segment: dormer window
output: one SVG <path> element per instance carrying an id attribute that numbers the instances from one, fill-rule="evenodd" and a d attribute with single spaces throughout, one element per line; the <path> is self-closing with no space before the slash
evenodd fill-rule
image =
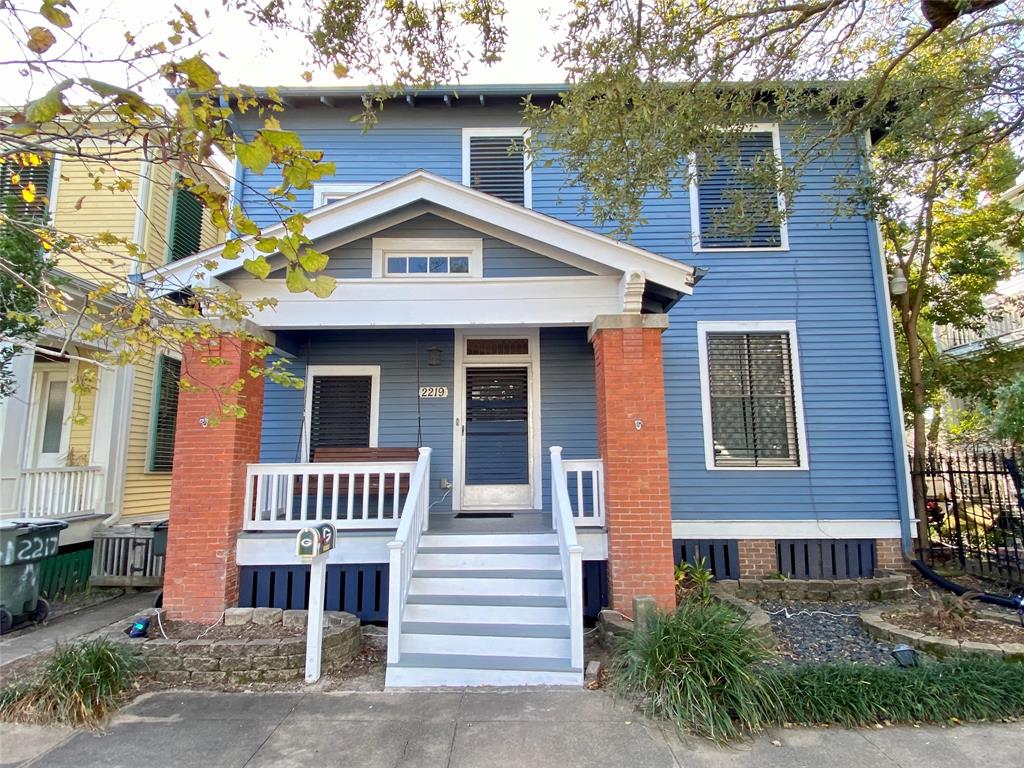
<path id="1" fill-rule="evenodd" d="M 372 273 L 374 277 L 395 278 L 458 278 L 482 276 L 482 240 L 478 238 L 374 238 L 372 246 Z"/>
<path id="2" fill-rule="evenodd" d="M 463 133 L 463 184 L 472 188 L 524 207 L 532 207 L 531 173 L 525 148 L 528 130 L 520 128 L 464 128 Z"/>
<path id="3" fill-rule="evenodd" d="M 317 208 L 341 200 L 370 188 L 375 185 L 371 183 L 314 183 L 313 188 L 313 207 Z"/>

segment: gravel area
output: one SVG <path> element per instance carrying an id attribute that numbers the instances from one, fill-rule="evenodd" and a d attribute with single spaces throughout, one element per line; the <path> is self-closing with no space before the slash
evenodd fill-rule
<path id="1" fill-rule="evenodd" d="M 761 601 L 760 607 L 769 614 L 772 630 L 778 640 L 779 664 L 793 664 L 823 662 L 845 662 L 878 665 L 893 663 L 890 654 L 891 646 L 871 639 L 860 627 L 858 617 L 860 612 L 874 605 L 867 602 L 834 602 L 786 601 Z"/>

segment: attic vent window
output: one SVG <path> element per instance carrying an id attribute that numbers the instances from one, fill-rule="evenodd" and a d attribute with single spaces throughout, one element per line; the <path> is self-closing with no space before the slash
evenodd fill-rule
<path id="1" fill-rule="evenodd" d="M 463 129 L 463 183 L 472 188 L 524 207 L 532 207 L 531 174 L 525 150 L 526 132 L 522 129 L 513 128 L 509 129 Z"/>
<path id="2" fill-rule="evenodd" d="M 391 278 L 419 278 L 452 279 L 482 276 L 482 240 L 475 238 L 374 238 L 372 244 L 373 276 Z"/>
<path id="3" fill-rule="evenodd" d="M 189 190 L 179 187 L 175 189 L 172 204 L 169 245 L 169 261 L 176 261 L 198 253 L 201 249 L 204 202 Z"/>

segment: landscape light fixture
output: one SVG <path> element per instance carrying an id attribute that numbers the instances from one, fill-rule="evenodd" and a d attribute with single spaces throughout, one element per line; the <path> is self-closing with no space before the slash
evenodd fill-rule
<path id="1" fill-rule="evenodd" d="M 909 645 L 899 644 L 893 648 L 891 655 L 900 667 L 915 667 L 919 666 L 919 656 L 917 651 Z"/>

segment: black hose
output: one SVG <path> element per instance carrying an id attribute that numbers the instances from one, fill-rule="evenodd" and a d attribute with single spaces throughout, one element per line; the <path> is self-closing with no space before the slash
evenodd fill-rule
<path id="1" fill-rule="evenodd" d="M 913 560 L 912 564 L 923 576 L 939 586 L 959 596 L 972 591 L 935 573 L 932 569 L 919 560 Z M 978 601 L 1018 611 L 1018 604 L 1011 598 L 984 592 L 972 597 Z"/>

